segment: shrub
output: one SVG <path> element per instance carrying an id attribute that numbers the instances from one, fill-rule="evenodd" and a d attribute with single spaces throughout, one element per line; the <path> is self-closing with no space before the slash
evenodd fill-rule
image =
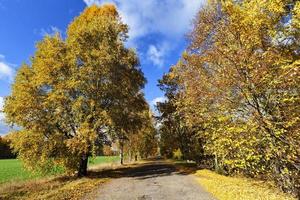
<path id="1" fill-rule="evenodd" d="M 177 150 L 173 152 L 173 158 L 177 160 L 181 160 L 183 155 L 182 154 L 181 150 L 180 149 L 179 147 Z"/>

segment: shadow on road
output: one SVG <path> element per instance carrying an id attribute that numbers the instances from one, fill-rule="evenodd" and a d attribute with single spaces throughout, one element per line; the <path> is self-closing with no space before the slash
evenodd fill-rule
<path id="1" fill-rule="evenodd" d="M 126 165 L 120 168 L 116 169 L 105 169 L 97 171 L 96 170 L 90 171 L 88 177 L 91 178 L 115 178 L 130 177 L 134 177 L 138 179 L 145 179 L 162 176 L 167 176 L 173 173 L 179 174 L 182 175 L 187 175 L 193 173 L 197 170 L 197 168 L 194 164 L 190 163 L 174 163 L 162 161 L 157 161 L 151 160 L 153 161 L 150 161 L 145 164 L 135 164 L 126 166 Z"/>

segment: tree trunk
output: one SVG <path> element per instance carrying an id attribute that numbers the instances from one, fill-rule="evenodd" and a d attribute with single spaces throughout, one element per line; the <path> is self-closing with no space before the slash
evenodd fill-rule
<path id="1" fill-rule="evenodd" d="M 219 172 L 219 165 L 217 156 L 215 154 L 214 159 L 214 163 L 215 171 L 218 172 Z"/>
<path id="2" fill-rule="evenodd" d="M 124 163 L 124 150 L 123 152 L 124 148 L 124 145 L 122 140 L 120 143 L 120 162 L 122 166 Z"/>
<path id="3" fill-rule="evenodd" d="M 132 160 L 133 155 L 132 151 L 129 151 L 130 163 Z"/>
<path id="4" fill-rule="evenodd" d="M 137 161 L 138 156 L 136 154 L 135 157 L 135 161 Z"/>
<path id="5" fill-rule="evenodd" d="M 86 154 L 83 154 L 81 157 L 79 165 L 78 173 L 78 177 L 82 177 L 87 175 L 87 171 L 88 157 Z"/>

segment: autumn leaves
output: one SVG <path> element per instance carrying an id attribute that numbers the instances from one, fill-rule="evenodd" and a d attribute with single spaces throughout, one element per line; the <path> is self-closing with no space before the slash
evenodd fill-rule
<path id="1" fill-rule="evenodd" d="M 111 5 L 106 5 L 101 7 L 93 6 L 88 8 L 69 25 L 66 38 L 62 38 L 58 33 L 52 36 L 48 35 L 37 44 L 37 49 L 29 64 L 24 64 L 19 70 L 12 88 L 12 94 L 6 98 L 4 110 L 9 123 L 18 125 L 22 129 L 15 133 L 12 142 L 14 148 L 28 169 L 46 171 L 57 165 L 63 166 L 67 172 L 73 173 L 77 171 L 80 176 L 86 175 L 88 157 L 94 155 L 109 137 L 123 144 L 129 140 L 131 134 L 137 134 L 141 139 L 139 143 L 142 148 L 145 135 L 153 134 L 153 126 L 148 106 L 141 91 L 145 83 L 145 78 L 140 68 L 138 59 L 134 51 L 125 47 L 124 42 L 127 37 L 127 26 L 121 22 L 115 7 Z M 146 148 L 136 150 L 136 155 L 138 150 L 145 151 Z"/>
<path id="2" fill-rule="evenodd" d="M 190 158 L 198 158 L 202 153 L 202 158 L 214 158 L 209 162 L 215 165 L 216 169 L 226 174 L 242 173 L 250 176 L 263 177 L 274 180 L 283 189 L 295 192 L 300 189 L 299 182 L 300 157 L 299 112 L 300 108 L 299 87 L 300 74 L 299 65 L 299 47 L 300 39 L 299 18 L 300 2 L 284 0 L 272 1 L 217 1 L 211 0 L 198 14 L 194 22 L 194 27 L 189 36 L 190 42 L 188 47 L 177 65 L 172 67 L 170 72 L 163 77 L 161 83 L 169 101 L 158 105 L 165 116 L 162 120 L 163 128 L 161 133 L 166 153 L 172 152 L 169 147 L 180 148 Z M 172 135 L 167 127 L 173 128 L 176 141 L 172 140 Z M 190 142 L 188 147 L 180 145 L 185 140 Z"/>

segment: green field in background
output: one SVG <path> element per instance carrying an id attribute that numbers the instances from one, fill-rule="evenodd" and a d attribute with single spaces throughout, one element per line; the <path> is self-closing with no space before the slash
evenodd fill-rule
<path id="1" fill-rule="evenodd" d="M 118 162 L 120 158 L 118 157 L 120 156 L 97 156 L 97 157 L 89 159 L 89 166 L 94 165 L 105 163 L 109 163 Z"/>
<path id="2" fill-rule="evenodd" d="M 37 178 L 41 177 L 42 175 L 37 174 L 33 174 L 27 171 L 22 167 L 22 163 L 20 160 L 16 159 L 2 159 L 4 160 L 0 160 L 0 183 L 9 182 L 7 181 L 25 180 Z M 94 165 L 105 163 L 109 163 L 116 162 L 119 160 L 119 156 L 98 156 L 98 157 L 91 159 L 89 159 L 89 166 Z"/>

